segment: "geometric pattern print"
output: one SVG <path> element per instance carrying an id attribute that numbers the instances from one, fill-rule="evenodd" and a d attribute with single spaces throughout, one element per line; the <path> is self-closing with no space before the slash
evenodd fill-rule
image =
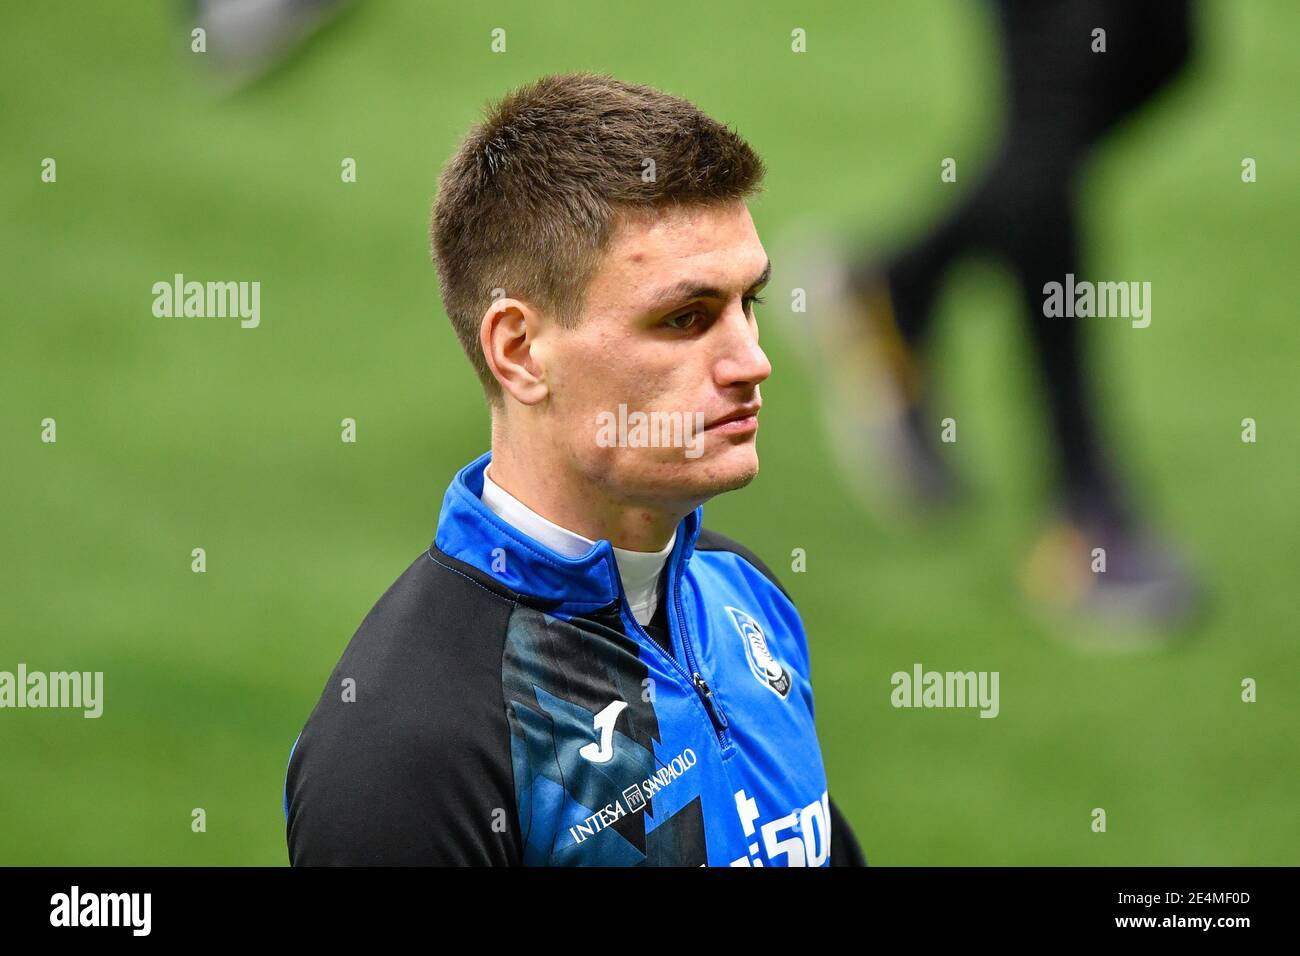
<path id="1" fill-rule="evenodd" d="M 706 861 L 704 822 L 697 786 L 670 786 L 649 797 L 637 783 L 660 773 L 672 755 L 661 754 L 658 716 L 643 683 L 648 673 L 635 642 L 620 631 L 600 622 L 618 620 L 608 613 L 566 621 L 519 604 L 510 616 L 502 662 L 502 680 L 511 739 L 511 754 L 525 865 L 546 866 L 579 865 L 618 866 L 653 865 L 699 866 Z M 613 722 L 611 756 L 601 763 L 583 757 L 580 751 L 597 740 L 596 720 L 612 701 L 625 701 Z"/>

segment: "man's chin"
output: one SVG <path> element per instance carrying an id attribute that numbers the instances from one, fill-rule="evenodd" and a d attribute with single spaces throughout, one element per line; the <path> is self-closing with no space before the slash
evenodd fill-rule
<path id="1" fill-rule="evenodd" d="M 743 488 L 753 481 L 760 469 L 753 441 L 725 447 L 706 447 L 703 454 L 695 457 L 684 455 L 680 449 L 667 459 L 661 457 L 653 463 L 642 461 L 632 470 L 605 467 L 597 480 L 619 498 L 647 503 L 657 502 L 660 507 L 686 508 L 695 506 L 721 494 Z"/>
<path id="2" fill-rule="evenodd" d="M 754 480 L 759 470 L 758 456 L 752 441 L 741 445 L 735 445 L 688 461 L 683 473 L 682 487 L 689 490 L 692 496 L 704 499 L 745 487 Z"/>

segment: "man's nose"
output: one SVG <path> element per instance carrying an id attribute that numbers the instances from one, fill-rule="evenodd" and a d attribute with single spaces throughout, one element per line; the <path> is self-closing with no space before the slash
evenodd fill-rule
<path id="1" fill-rule="evenodd" d="M 720 386 L 726 386 L 742 384 L 756 385 L 769 377 L 772 370 L 770 362 L 758 343 L 757 323 L 746 315 L 738 305 L 734 310 L 729 310 L 723 321 L 726 334 L 720 344 L 720 353 L 715 366 L 715 375 Z"/>

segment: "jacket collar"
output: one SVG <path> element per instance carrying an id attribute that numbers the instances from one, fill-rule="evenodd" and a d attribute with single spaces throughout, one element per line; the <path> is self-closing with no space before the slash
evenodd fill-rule
<path id="1" fill-rule="evenodd" d="M 489 451 L 459 470 L 445 492 L 434 543 L 444 554 L 465 563 L 514 592 L 550 605 L 552 612 L 565 617 L 604 608 L 620 598 L 621 583 L 615 557 L 609 540 L 598 540 L 586 554 L 570 558 L 551 549 L 502 520 L 481 499 L 484 471 L 492 459 Z M 684 517 L 678 527 L 676 543 L 664 567 L 674 588 L 693 552 L 702 524 L 702 505 Z"/>

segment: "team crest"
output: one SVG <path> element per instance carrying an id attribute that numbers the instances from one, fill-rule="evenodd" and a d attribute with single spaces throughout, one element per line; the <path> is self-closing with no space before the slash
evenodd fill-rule
<path id="1" fill-rule="evenodd" d="M 726 609 L 729 613 L 742 638 L 750 668 L 756 679 L 783 700 L 787 698 L 791 687 L 791 677 L 782 664 L 774 659 L 769 650 L 763 630 L 757 621 L 749 613 L 727 605 Z"/>

